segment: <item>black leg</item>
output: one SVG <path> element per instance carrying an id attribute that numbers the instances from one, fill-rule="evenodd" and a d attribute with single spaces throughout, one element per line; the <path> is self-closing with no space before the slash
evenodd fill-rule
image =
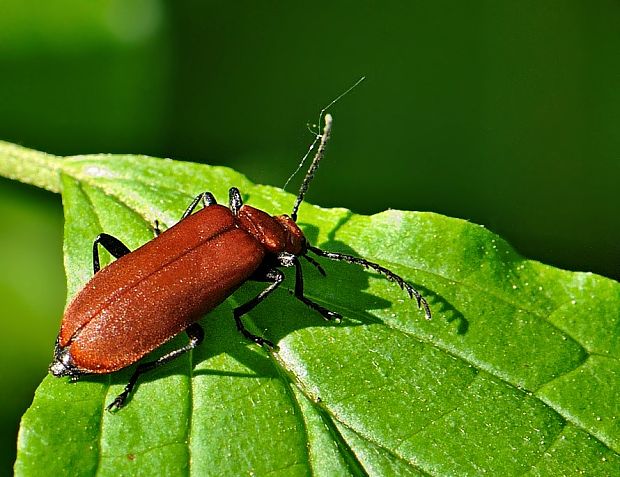
<path id="1" fill-rule="evenodd" d="M 189 216 L 193 212 L 200 201 L 203 203 L 203 207 L 207 207 L 213 205 L 217 203 L 215 198 L 212 193 L 208 192 L 203 192 L 194 198 L 182 216 L 181 220 L 182 220 Z"/>
<path id="2" fill-rule="evenodd" d="M 326 276 L 326 273 L 322 266 L 315 260 L 307 255 L 302 255 L 304 259 L 305 259 L 310 263 L 324 276 Z"/>
<path id="3" fill-rule="evenodd" d="M 263 277 L 251 277 L 254 279 L 271 282 L 271 284 L 254 298 L 246 303 L 234 309 L 234 317 L 238 331 L 245 337 L 259 345 L 265 344 L 272 348 L 276 347 L 271 341 L 253 334 L 246 329 L 241 319 L 241 316 L 245 315 L 261 302 L 281 284 L 284 279 L 284 275 L 279 269 L 270 269 Z"/>
<path id="4" fill-rule="evenodd" d="M 161 233 L 162 232 L 160 228 L 159 222 L 156 218 L 153 226 L 153 230 L 155 237 L 159 236 Z"/>
<path id="5" fill-rule="evenodd" d="M 123 407 L 128 397 L 135 387 L 139 377 L 145 373 L 161 366 L 171 361 L 200 345 L 204 338 L 204 331 L 198 323 L 194 323 L 185 330 L 189 338 L 189 343 L 181 348 L 172 351 L 154 361 L 141 364 L 136 369 L 122 393 L 117 396 L 111 404 L 106 407 L 109 412 L 114 408 L 119 409 Z"/>
<path id="6" fill-rule="evenodd" d="M 430 308 L 427 302 L 416 289 L 410 285 L 401 277 L 389 270 L 375 263 L 353 256 L 344 254 L 325 251 L 309 245 L 307 249 L 318 255 L 337 261 L 344 261 L 348 263 L 359 265 L 365 268 L 369 268 L 379 273 L 387 278 L 387 279 L 396 283 L 409 294 L 411 298 L 415 297 L 419 307 L 424 309 L 426 319 L 431 319 L 431 313 Z"/>
<path id="7" fill-rule="evenodd" d="M 296 271 L 296 278 L 294 296 L 309 307 L 322 315 L 325 320 L 335 320 L 339 323 L 343 316 L 336 312 L 331 311 L 305 297 L 304 291 L 302 267 L 296 256 L 293 261 Z"/>
<path id="8" fill-rule="evenodd" d="M 235 187 L 231 187 L 229 190 L 229 207 L 234 216 L 238 215 L 239 210 L 243 204 L 242 198 L 239 190 Z"/>
<path id="9" fill-rule="evenodd" d="M 117 259 L 131 252 L 129 248 L 118 239 L 106 233 L 100 233 L 93 243 L 93 268 L 95 275 L 100 269 L 100 262 L 99 258 L 98 243 L 102 246 L 113 256 Z"/>

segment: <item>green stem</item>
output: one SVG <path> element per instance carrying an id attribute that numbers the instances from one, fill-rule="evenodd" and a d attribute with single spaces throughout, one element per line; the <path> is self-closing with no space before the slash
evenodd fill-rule
<path id="1" fill-rule="evenodd" d="M 53 192 L 60 192 L 60 187 L 59 173 L 62 163 L 62 158 L 57 156 L 16 145 L 8 142 L 0 141 L 0 176 L 2 176 L 49 190 Z"/>

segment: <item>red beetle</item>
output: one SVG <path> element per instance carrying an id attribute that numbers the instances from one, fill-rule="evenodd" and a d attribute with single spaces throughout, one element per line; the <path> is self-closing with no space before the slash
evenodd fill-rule
<path id="1" fill-rule="evenodd" d="M 297 211 L 324 152 L 331 130 L 332 117 L 326 114 L 324 130 L 315 157 L 303 182 L 291 215 L 271 216 L 260 210 L 243 204 L 239 190 L 233 187 L 229 192 L 229 207 L 218 205 L 210 192 L 202 193 L 193 200 L 177 224 L 157 236 L 149 242 L 132 252 L 118 239 L 102 232 L 93 243 L 93 266 L 95 275 L 73 299 L 66 309 L 56 343 L 53 361 L 49 368 L 54 377 L 70 376 L 73 381 L 83 374 L 111 373 L 131 365 L 184 330 L 189 335 L 189 343 L 153 361 L 139 365 L 122 393 L 108 406 L 108 410 L 122 407 L 141 374 L 170 361 L 200 344 L 205 336 L 198 322 L 205 314 L 221 303 L 248 279 L 271 283 L 254 298 L 233 311 L 238 330 L 247 338 L 260 345 L 275 346 L 272 342 L 251 333 L 245 328 L 241 318 L 278 287 L 285 277 L 279 267 L 295 267 L 296 273 L 294 296 L 328 320 L 339 320 L 342 316 L 304 297 L 302 270 L 298 257 L 304 257 L 324 275 L 324 271 L 308 252 L 334 260 L 344 261 L 372 269 L 398 284 L 424 308 L 427 320 L 431 315 L 427 301 L 398 275 L 379 265 L 354 256 L 324 251 L 310 245 L 296 223 Z M 107 249 L 117 260 L 100 271 L 98 244 Z M 203 208 L 192 215 L 199 202 L 203 202 Z"/>

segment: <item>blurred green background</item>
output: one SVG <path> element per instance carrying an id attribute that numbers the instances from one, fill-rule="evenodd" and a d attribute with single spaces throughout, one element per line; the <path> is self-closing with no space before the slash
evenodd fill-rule
<path id="1" fill-rule="evenodd" d="M 433 211 L 478 222 L 507 238 L 523 255 L 571 270 L 585 270 L 620 279 L 620 223 L 618 185 L 620 170 L 620 4 L 617 0 L 546 2 L 535 1 L 333 2 L 314 1 L 310 3 L 130 0 L 81 1 L 77 0 L 36 1 L 0 0 L 0 138 L 59 155 L 106 152 L 138 153 L 231 166 L 256 182 L 282 186 L 313 138 L 305 124 L 315 121 L 319 110 L 364 74 L 368 80 L 332 109 L 335 118 L 333 143 L 307 198 L 323 206 L 345 206 L 363 214 L 390 208 Z M 0 476 L 11 471 L 19 416 L 27 407 L 49 361 L 65 299 L 62 263 L 62 210 L 59 196 L 5 180 L 0 180 L 0 284 L 2 388 L 1 392 Z"/>

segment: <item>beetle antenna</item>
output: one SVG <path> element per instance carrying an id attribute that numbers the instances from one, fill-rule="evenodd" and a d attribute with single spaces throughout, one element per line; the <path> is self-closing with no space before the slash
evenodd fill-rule
<path id="1" fill-rule="evenodd" d="M 315 139 L 311 144 L 307 151 L 302 158 L 294 172 L 288 178 L 283 187 L 284 190 L 290 182 L 303 166 L 307 158 L 314 149 L 321 138 L 320 129 L 323 116 L 326 112 L 331 107 L 360 84 L 367 77 L 363 76 L 355 82 L 355 83 L 329 103 L 328 105 L 321 109 L 318 119 L 318 125 L 313 125 L 307 124 L 308 129 L 315 135 Z M 315 127 L 317 128 L 316 130 L 312 129 Z"/>
<path id="2" fill-rule="evenodd" d="M 313 160 L 304 178 L 294 205 L 291 215 L 293 221 L 297 221 L 297 212 L 311 181 L 312 180 L 322 158 L 323 158 L 327 144 L 331 134 L 332 121 L 332 117 L 329 113 L 324 116 L 324 123 L 325 123 L 322 135 L 320 135 L 320 141 Z"/>
<path id="3" fill-rule="evenodd" d="M 312 128 L 312 127 L 308 122 L 307 127 L 310 132 L 315 135 L 315 138 L 302 158 L 294 172 L 289 177 L 283 186 L 283 190 L 285 190 L 287 186 L 293 178 L 303 166 L 306 160 L 311 153 L 314 149 L 317 143 L 321 139 L 321 135 L 316 133 Z"/>

